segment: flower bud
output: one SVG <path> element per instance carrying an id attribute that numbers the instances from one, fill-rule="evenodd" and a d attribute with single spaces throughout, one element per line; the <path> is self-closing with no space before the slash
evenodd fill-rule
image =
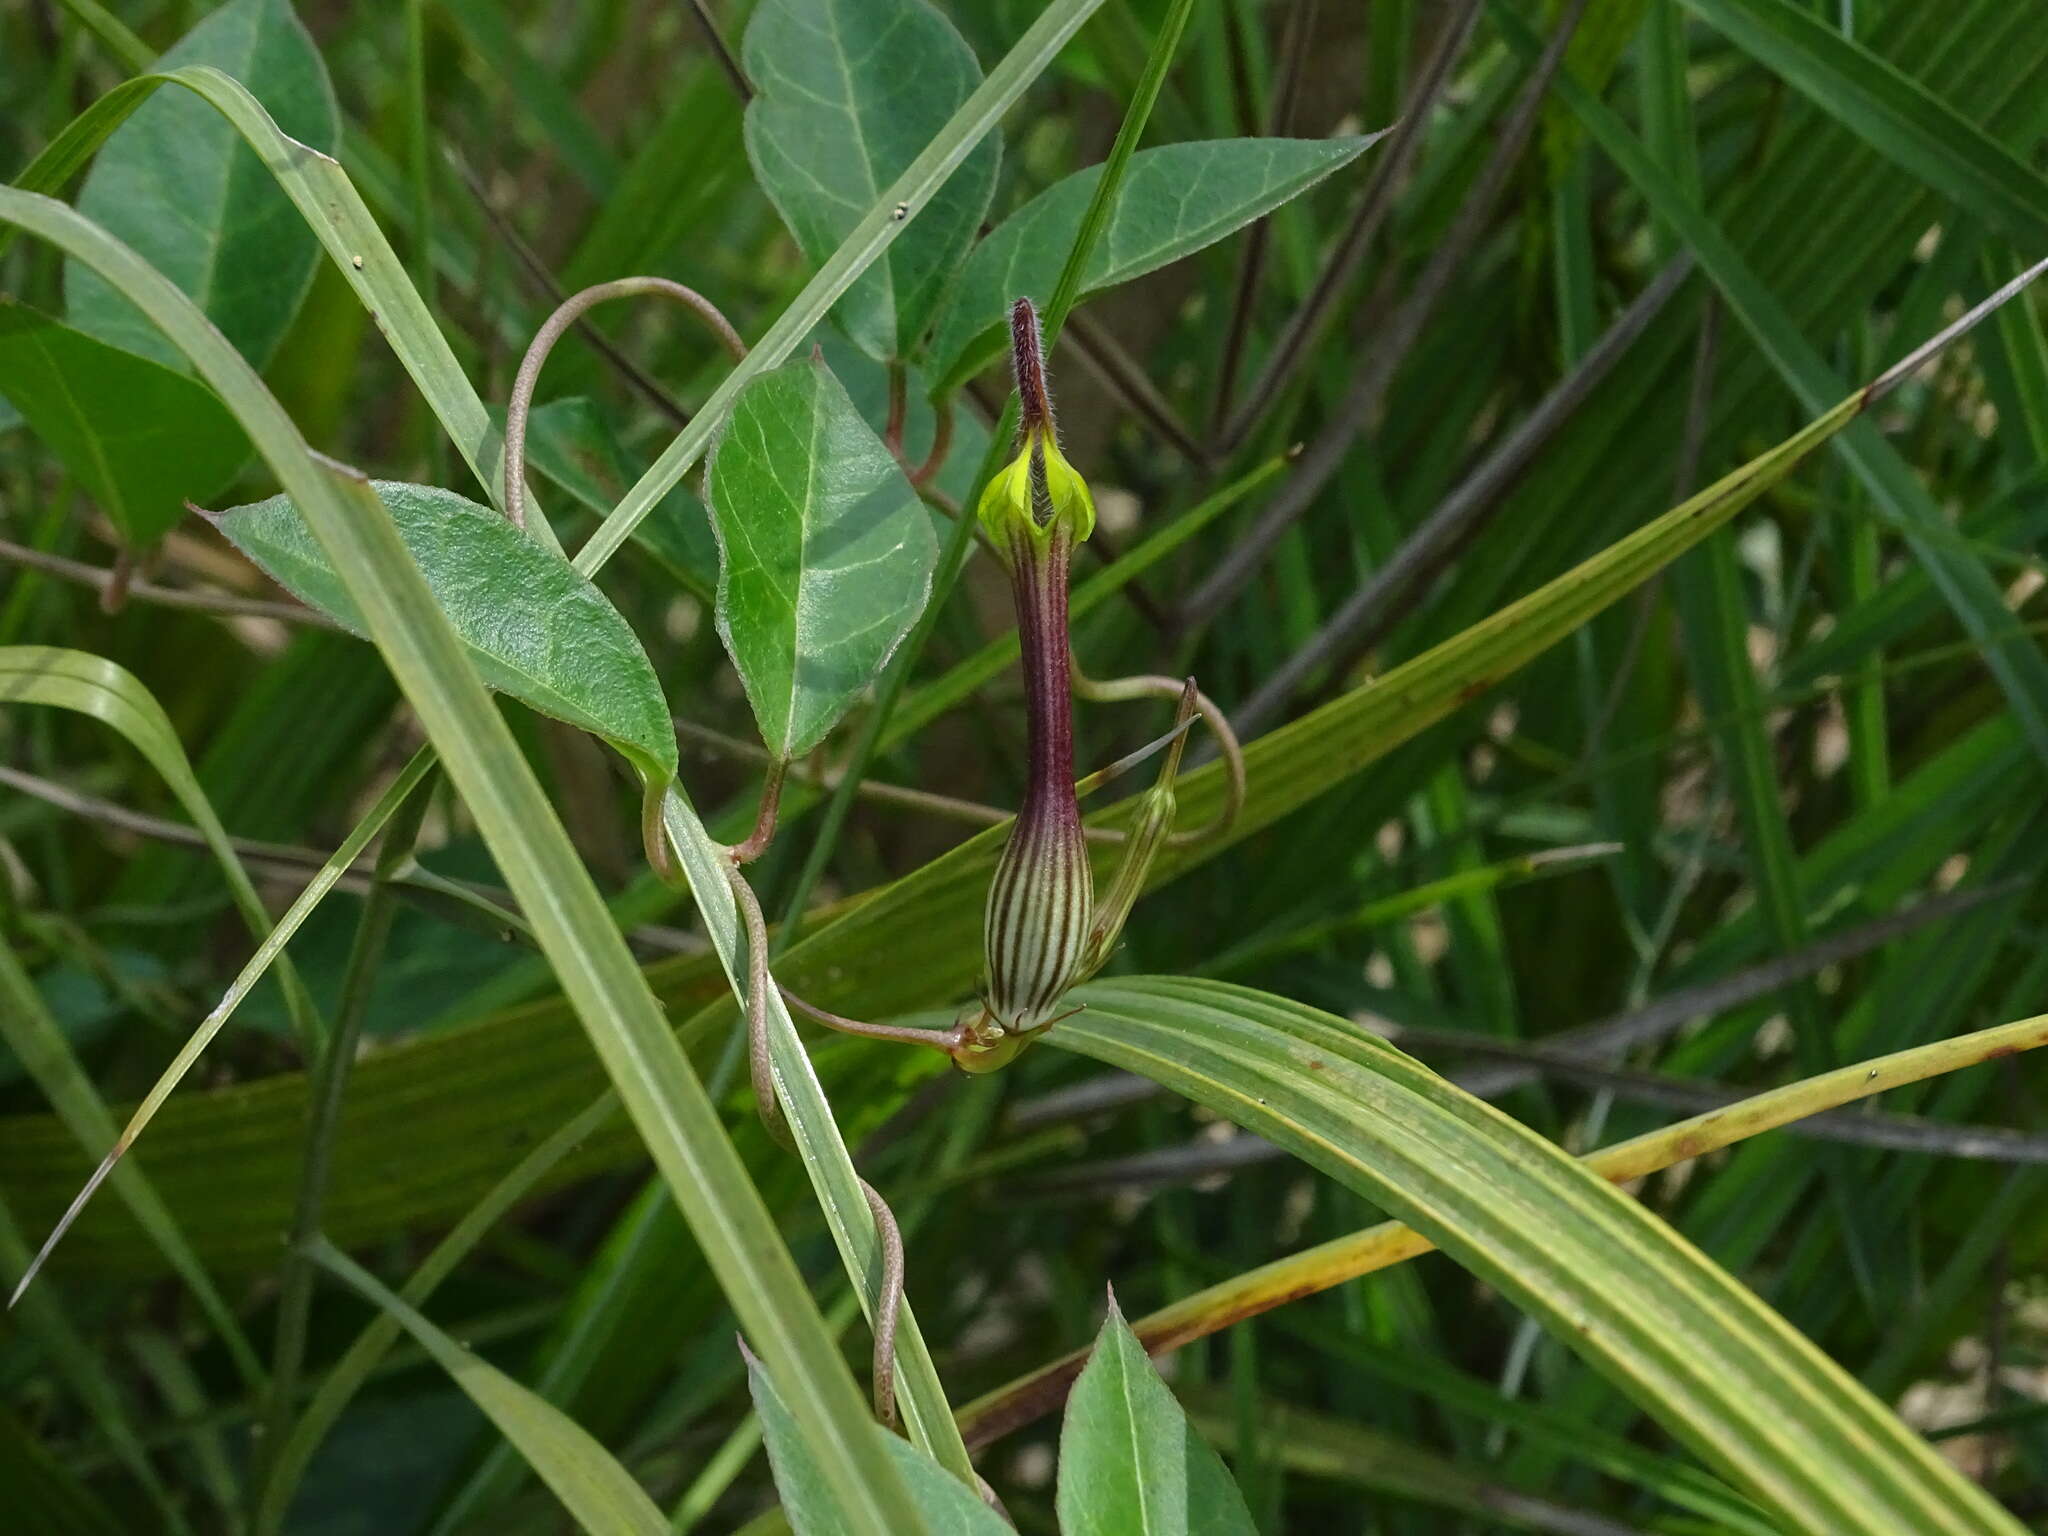
<path id="1" fill-rule="evenodd" d="M 1010 570 L 1018 623 L 1027 715 L 1028 767 L 1024 800 L 991 884 L 985 915 L 986 1015 L 967 1031 L 995 1056 L 996 1043 L 1043 1028 L 1063 994 L 1079 977 L 1092 922 L 1093 876 L 1073 782 L 1068 577 L 1072 545 L 1093 530 L 1094 508 L 1086 484 L 1059 451 L 1046 389 L 1036 316 L 1028 300 L 1019 300 L 1011 315 L 1021 413 L 1020 452 L 991 483 L 980 504 L 979 517 Z"/>
<path id="2" fill-rule="evenodd" d="M 978 505 L 978 517 L 996 550 L 1013 569 L 1021 562 L 1048 556 L 1055 548 L 1068 552 L 1091 534 L 1095 520 L 1094 503 L 1087 484 L 1061 452 L 1046 384 L 1037 318 L 1029 299 L 1018 299 L 1012 311 L 1013 356 L 1020 399 L 1019 449 L 1015 459 L 992 478 Z"/>

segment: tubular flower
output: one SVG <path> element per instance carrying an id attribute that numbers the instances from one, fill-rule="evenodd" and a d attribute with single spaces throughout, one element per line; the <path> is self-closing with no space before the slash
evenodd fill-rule
<path id="1" fill-rule="evenodd" d="M 1233 800 L 1242 792 L 1233 736 L 1193 683 L 1149 677 L 1080 685 L 1100 697 L 1171 696 L 1178 705 L 1173 729 L 1158 741 L 1090 777 L 1094 788 L 1164 748 L 1158 782 L 1139 799 L 1124 836 L 1124 859 L 1098 903 L 1073 770 L 1072 696 L 1076 685 L 1069 643 L 1068 579 L 1072 551 L 1093 529 L 1095 510 L 1088 487 L 1060 450 L 1046 388 L 1037 316 L 1028 300 L 1018 300 L 1012 312 L 1014 358 L 1022 408 L 1017 457 L 991 481 L 976 510 L 980 523 L 1010 576 L 1017 615 L 1027 713 L 1028 773 L 1023 801 L 991 882 L 985 913 L 985 988 L 979 1001 L 964 1008 L 949 1031 L 863 1022 L 830 1013 L 783 989 L 786 1001 L 822 1025 L 857 1035 L 936 1047 L 967 1072 L 991 1072 L 1006 1064 L 1062 1017 L 1062 997 L 1105 965 L 1159 849 L 1168 842 L 1176 812 L 1174 785 L 1186 733 L 1199 710 L 1217 726 L 1232 772 Z"/>
<path id="2" fill-rule="evenodd" d="M 980 1004 L 964 1011 L 955 1034 L 954 1059 L 967 1070 L 990 1071 L 1011 1059 L 1054 1019 L 1062 995 L 1099 965 L 1093 876 L 1074 782 L 1068 596 L 1072 549 L 1092 531 L 1095 513 L 1089 488 L 1060 450 L 1046 385 L 1037 317 L 1029 301 L 1020 298 L 1012 310 L 1013 353 L 1021 406 L 1019 452 L 990 483 L 977 509 L 981 524 L 1010 575 L 1017 616 L 1028 723 L 1028 776 L 1023 801 L 991 884 L 985 913 L 986 989 Z"/>

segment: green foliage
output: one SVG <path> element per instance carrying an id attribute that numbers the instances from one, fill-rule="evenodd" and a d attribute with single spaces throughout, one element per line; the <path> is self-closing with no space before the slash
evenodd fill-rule
<path id="1" fill-rule="evenodd" d="M 756 1359 L 746 1357 L 749 1389 L 789 1524 L 797 1536 L 842 1536 L 848 1528 L 819 1472 L 806 1451 L 794 1419 Z M 895 1463 L 931 1529 L 952 1536 L 1000 1536 L 1011 1529 L 990 1507 L 936 1462 L 877 1424 L 872 1428 L 870 1455 Z"/>
<path id="2" fill-rule="evenodd" d="M 1133 154 L 1125 184 L 1081 280 L 1080 297 L 1090 296 L 1187 257 L 1285 203 L 1351 162 L 1384 135 L 1374 134 L 1319 141 L 1226 140 L 1165 146 Z M 1091 167 L 1058 181 L 1004 220 L 969 256 L 931 346 L 936 372 L 950 387 L 981 371 L 1000 353 L 1007 306 L 1019 294 L 1047 300 L 1100 177 L 1100 167 Z"/>
<path id="3" fill-rule="evenodd" d="M 527 461 L 530 468 L 553 482 L 587 510 L 603 517 L 633 482 L 621 444 L 603 412 L 591 400 L 578 397 L 553 401 L 532 411 L 527 428 Z M 718 546 L 705 508 L 686 486 L 680 483 L 670 489 L 634 530 L 634 540 L 656 558 L 674 580 L 706 600 L 715 594 L 719 569 Z"/>
<path id="4" fill-rule="evenodd" d="M 764 0 L 748 25 L 743 60 L 758 92 L 746 110 L 746 145 L 757 176 L 811 261 L 823 263 L 982 81 L 976 58 L 947 19 L 923 0 Z M 909 357 L 931 323 L 991 201 L 999 162 L 999 142 L 983 138 L 920 212 L 918 220 L 853 284 L 834 312 L 850 337 L 875 358 Z"/>
<path id="5" fill-rule="evenodd" d="M 1242 1497 L 1215 1451 L 1196 1432 L 1125 1321 L 1113 1298 L 1087 1365 L 1074 1385 L 1062 1427 L 1058 1495 L 1061 1536 L 1254 1536 L 1256 1529 Z"/>
<path id="6" fill-rule="evenodd" d="M 708 469 L 710 502 L 722 556 L 717 608 L 718 627 L 744 683 L 764 742 L 781 759 L 810 752 L 872 681 L 925 605 L 938 549 L 929 518 L 901 470 L 822 361 L 793 363 L 758 377 L 740 395 Z"/>
<path id="7" fill-rule="evenodd" d="M 2048 687 L 2043 657 L 2048 341 L 2035 294 L 1863 398 L 1859 389 L 2042 254 L 2045 35 L 2028 6 L 1727 0 L 1310 5 L 1291 0 L 707 0 L 703 5 L 75 0 L 0 11 L 0 737 L 0 1278 L 18 1279 L 109 1149 L 129 1141 L 0 1340 L 0 1472 L 37 1528 L 448 1536 L 558 1529 L 1000 1532 L 979 1475 L 1024 1536 L 1091 1531 L 2014 1531 L 2046 1513 L 2038 1111 Z M 1087 683 L 1073 714 L 1077 774 L 1156 744 L 1180 676 L 1256 730 L 1238 817 L 1198 723 L 1179 779 L 1180 825 L 1083 1008 L 1001 1076 L 965 1082 L 934 1052 L 814 1034 L 790 999 L 925 1032 L 974 1007 L 989 877 L 1029 767 L 1009 586 L 956 511 L 1010 455 L 1000 322 L 1018 292 L 1048 303 L 1062 454 L 1099 494 L 1100 530 L 1075 565 L 1069 619 Z M 529 421 L 525 534 L 499 517 L 504 413 L 518 357 L 561 292 L 643 271 L 691 286 L 754 344 L 737 365 L 681 310 L 604 305 L 562 340 Z M 862 1393 L 891 1253 L 863 1180 L 887 1199 L 908 1247 L 892 1354 L 901 1436 L 873 1424 Z M 732 870 L 781 757 L 781 825 L 744 880 L 781 925 L 757 950 Z M 1086 808 L 1098 879 L 1121 860 L 1143 766 Z M 771 1139 L 749 1090 L 742 1003 L 762 1014 L 761 1072 L 795 1149 Z M 353 1042 L 334 1051 L 288 951 Z M 234 511 L 177 525 L 185 498 Z"/>
<path id="8" fill-rule="evenodd" d="M 0 388 L 30 426 L 98 504 L 129 546 L 148 547 L 183 516 L 186 501 L 208 498 L 222 489 L 249 456 L 247 439 L 218 399 L 201 384 L 156 362 L 74 330 L 11 300 L 0 299 Z"/>
<path id="9" fill-rule="evenodd" d="M 659 683 L 631 628 L 593 584 L 496 514 L 446 490 L 381 481 L 373 487 L 487 685 L 539 711 L 607 739 L 647 774 L 666 781 L 676 770 L 676 747 Z M 307 604 L 362 635 L 368 631 L 361 611 L 291 498 L 282 495 L 213 515 L 214 525 L 266 573 Z"/>
<path id="10" fill-rule="evenodd" d="M 1556 1147 L 1349 1023 L 1286 1000 L 1224 984 L 1151 978 L 1086 989 L 1087 1008 L 1055 1042 L 1161 1082 L 1292 1151 L 1430 1237 L 1659 1413 L 1664 1423 L 1794 1530 L 1876 1529 L 1897 1518 L 1925 1531 L 2010 1532 L 2010 1520 L 1748 1291 L 1697 1255 L 1644 1209 Z M 1752 1433 L 1759 1415 L 1780 1426 L 1770 1437 Z M 1600 1270 L 1598 1289 L 1569 1279 Z"/>
<path id="11" fill-rule="evenodd" d="M 321 1264 L 395 1318 L 516 1447 L 583 1529 L 629 1536 L 661 1536 L 668 1528 L 655 1504 L 593 1438 L 555 1408 L 478 1357 L 332 1247 L 324 1245 L 314 1255 Z"/>
<path id="12" fill-rule="evenodd" d="M 305 296 L 317 257 L 315 242 L 256 156 L 217 112 L 178 91 L 150 101 L 108 141 L 79 192 L 78 207 L 177 283 L 259 368 L 271 359 Z M 287 0 L 231 0 L 207 17 L 159 61 L 164 70 L 203 65 L 222 70 L 246 86 L 288 135 L 310 149 L 331 154 L 340 138 L 336 104 L 322 59 Z M 184 361 L 137 309 L 87 268 L 73 264 L 65 271 L 66 315 L 72 325 L 115 345 L 180 368 Z"/>

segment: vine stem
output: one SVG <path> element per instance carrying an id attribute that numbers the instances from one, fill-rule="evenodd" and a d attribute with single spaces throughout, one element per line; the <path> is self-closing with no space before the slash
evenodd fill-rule
<path id="1" fill-rule="evenodd" d="M 744 341 L 716 305 L 692 288 L 672 280 L 654 276 L 634 276 L 594 285 L 564 299 L 541 325 L 523 358 L 508 399 L 503 460 L 505 516 L 523 531 L 526 527 L 524 472 L 526 437 L 532 399 L 542 367 L 559 338 L 588 310 L 612 299 L 652 295 L 670 299 L 697 313 L 735 362 L 743 361 L 747 351 Z"/>

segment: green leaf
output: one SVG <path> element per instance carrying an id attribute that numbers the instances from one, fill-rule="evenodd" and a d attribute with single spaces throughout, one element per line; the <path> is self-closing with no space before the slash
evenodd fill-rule
<path id="1" fill-rule="evenodd" d="M 1770 1308 L 1640 1205 L 1547 1140 L 1347 1021 L 1272 995 L 1215 982 L 1139 978 L 1078 990 L 1085 1007 L 1048 1036 L 1055 1044 L 1153 1079 L 1297 1155 L 1423 1234 L 1545 1326 L 1791 1529 L 1826 1536 L 1849 1530 L 1909 1530 L 1928 1533 L 2016 1533 L 2018 1524 Z"/>
<path id="2" fill-rule="evenodd" d="M 751 1351 L 746 1356 L 751 1391 L 784 1510 L 796 1536 L 842 1536 L 849 1530 L 797 1431 L 796 1423 Z M 934 1536 L 1013 1536 L 1010 1526 L 960 1481 L 923 1452 L 878 1425 L 873 1426 L 874 1453 L 895 1463 Z"/>
<path id="3" fill-rule="evenodd" d="M 1195 1431 L 1126 1322 L 1111 1295 L 1102 1331 L 1071 1395 L 1061 1433 L 1057 1505 L 1062 1536 L 1253 1536 L 1257 1534 L 1242 1496 L 1214 1450 Z"/>
<path id="4" fill-rule="evenodd" d="M 594 401 L 572 396 L 533 409 L 528 420 L 526 447 L 528 470 L 539 472 L 600 517 L 610 512 L 633 482 L 620 442 Z M 681 584 L 707 600 L 715 595 L 719 565 L 718 548 L 705 507 L 680 481 L 659 500 L 633 532 L 633 538 Z M 492 418 L 502 431 L 503 410 L 492 408 Z"/>
<path id="5" fill-rule="evenodd" d="M 708 449 L 735 396 L 750 379 L 785 362 L 853 283 L 903 235 L 917 227 L 924 210 L 952 174 L 1103 2 L 1099 0 L 1050 0 L 988 76 L 858 222 L 738 366 L 734 368 L 576 556 L 578 568 L 590 573 L 607 561 L 649 509 Z"/>
<path id="6" fill-rule="evenodd" d="M 264 366 L 280 343 L 310 285 L 318 246 L 257 156 L 217 112 L 179 92 L 148 101 L 108 140 L 81 189 L 77 207 L 179 285 L 255 366 Z M 189 65 L 211 65 L 243 83 L 287 135 L 307 148 L 331 154 L 338 141 L 338 111 L 318 50 L 285 0 L 228 0 L 164 55 L 158 67 L 164 73 Z M 90 270 L 75 262 L 65 266 L 67 317 L 73 325 L 114 344 L 181 369 L 185 361 L 144 316 Z"/>
<path id="7" fill-rule="evenodd" d="M 1784 0 L 1681 0 L 1684 5 L 1909 174 L 2031 251 L 2048 241 L 2048 180 L 1937 94 L 1811 10 Z"/>
<path id="8" fill-rule="evenodd" d="M 862 1533 L 910 1536 L 924 1527 L 895 1468 L 864 1461 L 854 1453 L 855 1426 L 870 1423 L 866 1407 L 757 1190 L 590 876 L 387 509 L 364 480 L 315 455 L 249 364 L 170 281 L 74 210 L 46 197 L 0 187 L 0 216 L 98 270 L 158 322 L 230 408 L 295 502 L 304 508 L 457 789 L 560 980 L 584 1029 L 742 1323 L 762 1344 L 769 1367 L 798 1401 L 804 1433 Z"/>
<path id="9" fill-rule="evenodd" d="M 813 748 L 875 677 L 925 605 L 937 552 L 928 516 L 893 458 L 822 362 L 797 362 L 760 376 L 741 391 L 708 471 L 710 501 L 722 558 L 717 607 L 718 627 L 739 670 L 765 742 L 781 758 L 797 757 Z"/>
<path id="10" fill-rule="evenodd" d="M 983 78 L 974 54 L 949 21 L 923 0 L 765 0 L 747 29 L 742 58 L 758 92 L 746 110 L 745 142 L 758 179 L 810 260 L 824 262 L 970 96 Z M 990 204 L 999 160 L 999 140 L 983 137 L 891 248 L 856 281 L 836 307 L 839 322 L 863 349 L 882 359 L 908 356 L 928 328 Z"/>
<path id="11" fill-rule="evenodd" d="M 492 511 L 442 488 L 377 481 L 376 491 L 488 687 L 614 743 L 641 771 L 665 780 L 676 772 L 677 746 L 660 685 L 630 626 L 591 581 Z M 215 524 L 244 554 L 300 599 L 361 635 L 367 632 L 363 617 L 289 495 L 212 514 Z"/>
<path id="12" fill-rule="evenodd" d="M 218 864 L 238 912 L 259 942 L 273 931 L 268 912 L 194 772 L 168 716 L 149 689 L 116 662 L 78 650 L 40 646 L 0 646 L 0 705 L 23 703 L 67 709 L 101 721 L 122 735 L 151 764 L 188 816 Z M 310 1046 L 320 1034 L 318 1019 L 294 970 L 284 965 L 285 987 L 302 1041 Z"/>
<path id="13" fill-rule="evenodd" d="M 247 439 L 223 404 L 204 385 L 155 361 L 98 340 L 0 295 L 0 388 L 131 545 L 149 546 L 181 517 L 185 500 L 210 497 L 225 487 L 251 452 Z"/>
<path id="14" fill-rule="evenodd" d="M 362 1268 L 323 1240 L 312 1251 L 315 1260 L 398 1321 L 519 1451 L 584 1530 L 624 1536 L 666 1536 L 668 1524 L 642 1487 L 591 1435 L 563 1413 L 453 1339 Z"/>
<path id="15" fill-rule="evenodd" d="M 1120 196 L 1083 276 L 1080 297 L 1085 298 L 1188 256 L 1288 201 L 1358 157 L 1382 134 L 1320 140 L 1234 139 L 1173 144 L 1133 154 Z M 970 255 L 951 303 L 941 317 L 930 350 L 930 370 L 946 390 L 983 368 L 1001 349 L 1003 320 L 1016 296 L 1027 295 L 1044 304 L 1078 229 L 1103 168 L 1098 165 L 1064 178 L 1005 219 Z"/>

